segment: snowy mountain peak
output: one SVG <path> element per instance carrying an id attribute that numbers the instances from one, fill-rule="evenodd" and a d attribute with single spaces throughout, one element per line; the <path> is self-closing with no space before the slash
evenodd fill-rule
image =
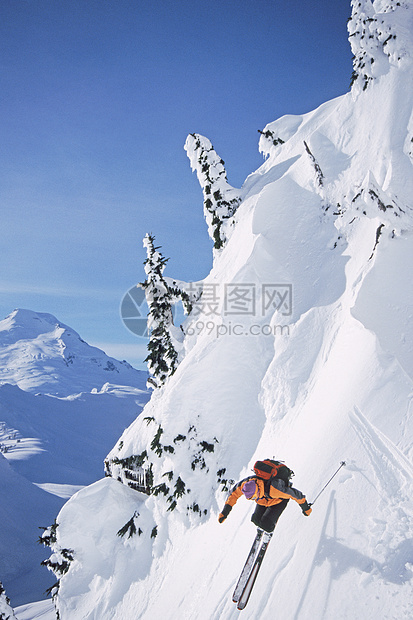
<path id="1" fill-rule="evenodd" d="M 107 382 L 144 389 L 146 374 L 133 368 L 126 362 L 120 362 L 107 356 L 103 351 L 86 343 L 77 332 L 61 322 L 51 314 L 22 309 L 17 309 L 0 322 L 0 383 L 9 383 L 18 385 L 23 390 L 66 396 L 79 392 L 89 392 L 93 389 L 100 389 Z"/>
<path id="2" fill-rule="evenodd" d="M 61 324 L 52 314 L 35 312 L 27 309 L 19 309 L 14 310 L 13 312 L 0 322 L 0 337 L 3 344 L 7 336 L 14 341 L 24 338 L 34 338 L 42 334 L 50 332 L 53 329 L 59 328 L 70 329 Z"/>
<path id="3" fill-rule="evenodd" d="M 389 72 L 390 66 L 403 67 L 412 59 L 412 46 L 411 37 L 413 13 L 412 6 L 405 2 L 391 0 L 352 0 L 352 15 L 348 24 L 349 38 L 352 51 L 354 55 L 353 64 L 354 69 L 352 79 L 354 92 L 366 89 L 371 81 Z"/>

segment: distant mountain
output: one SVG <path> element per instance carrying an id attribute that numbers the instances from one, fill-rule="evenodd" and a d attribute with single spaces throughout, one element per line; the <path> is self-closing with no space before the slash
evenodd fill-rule
<path id="1" fill-rule="evenodd" d="M 105 383 L 135 387 L 146 391 L 146 373 L 135 369 L 125 361 L 121 362 L 107 355 L 101 350 L 86 343 L 76 331 L 62 323 L 53 315 L 46 313 L 39 313 L 24 309 L 16 309 L 0 323 L 0 383 L 10 383 L 18 386 L 22 389 L 34 393 L 51 394 L 57 396 L 66 396 L 80 392 L 89 392 L 93 389 L 100 390 Z"/>
<path id="2" fill-rule="evenodd" d="M 103 459 L 124 430 L 140 413 L 149 396 L 145 386 L 147 374 L 109 357 L 102 351 L 89 345 L 71 328 L 61 323 L 53 315 L 17 309 L 0 323 L 0 523 L 0 579 L 13 606 L 44 598 L 44 592 L 53 582 L 53 577 L 40 563 L 47 555 L 47 551 L 36 543 L 41 527 L 50 525 L 67 498 L 79 489 L 103 476 Z"/>

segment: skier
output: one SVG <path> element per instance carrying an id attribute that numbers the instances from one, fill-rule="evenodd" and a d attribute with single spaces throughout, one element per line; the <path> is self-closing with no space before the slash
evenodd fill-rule
<path id="1" fill-rule="evenodd" d="M 286 507 L 290 499 L 294 499 L 300 506 L 305 516 L 309 516 L 312 510 L 305 497 L 298 489 L 293 488 L 290 479 L 294 472 L 281 462 L 268 459 L 264 461 L 256 461 L 254 468 L 255 474 L 242 480 L 234 486 L 230 492 L 223 509 L 218 518 L 219 523 L 223 523 L 240 497 L 244 495 L 246 499 L 255 501 L 257 505 L 251 519 L 256 526 L 267 532 L 272 533 L 279 518 Z"/>

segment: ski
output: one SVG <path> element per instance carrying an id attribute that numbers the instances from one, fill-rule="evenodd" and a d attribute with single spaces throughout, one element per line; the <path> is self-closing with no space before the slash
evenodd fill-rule
<path id="1" fill-rule="evenodd" d="M 264 531 L 258 528 L 257 533 L 243 568 L 237 583 L 234 591 L 232 600 L 236 603 L 238 602 L 241 596 L 248 579 L 250 573 L 254 563 L 255 558 L 257 554 L 261 540 Z"/>
<path id="2" fill-rule="evenodd" d="M 259 551 L 241 594 L 238 601 L 237 608 L 239 610 L 243 610 L 246 606 L 248 602 L 254 585 L 269 543 L 273 534 L 265 532 L 261 546 Z"/>

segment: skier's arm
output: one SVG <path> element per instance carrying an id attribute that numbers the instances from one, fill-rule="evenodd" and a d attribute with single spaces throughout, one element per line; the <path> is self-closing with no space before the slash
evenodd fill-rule
<path id="1" fill-rule="evenodd" d="M 231 511 L 233 507 L 242 494 L 242 490 L 243 484 L 247 481 L 244 479 L 232 488 L 228 496 L 223 509 L 218 518 L 219 523 L 222 523 L 227 517 Z"/>
<path id="2" fill-rule="evenodd" d="M 283 480 L 279 479 L 275 479 L 271 482 L 270 497 L 278 497 L 284 499 L 294 499 L 300 506 L 305 516 L 309 516 L 312 510 L 305 497 L 302 492 L 294 488 L 287 485 Z"/>

